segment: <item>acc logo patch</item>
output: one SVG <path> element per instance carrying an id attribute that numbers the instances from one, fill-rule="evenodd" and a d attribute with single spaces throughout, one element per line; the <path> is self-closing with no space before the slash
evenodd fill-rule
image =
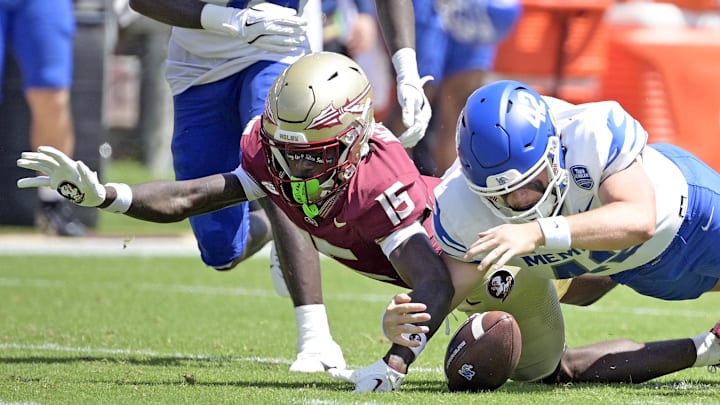
<path id="1" fill-rule="evenodd" d="M 488 294 L 493 297 L 504 301 L 509 295 L 514 285 L 514 276 L 508 271 L 501 268 L 489 277 L 487 285 Z"/>
<path id="2" fill-rule="evenodd" d="M 70 200 L 77 204 L 82 203 L 86 195 L 75 185 L 66 181 L 59 184 L 57 188 L 57 192 L 65 198 Z"/>
<path id="3" fill-rule="evenodd" d="M 581 188 L 586 190 L 590 190 L 594 187 L 594 182 L 588 171 L 587 167 L 580 165 L 577 165 L 570 167 L 570 173 L 576 185 Z"/>

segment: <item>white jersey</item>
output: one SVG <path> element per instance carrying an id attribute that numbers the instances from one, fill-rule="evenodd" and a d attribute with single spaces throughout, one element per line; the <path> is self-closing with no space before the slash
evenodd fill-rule
<path id="1" fill-rule="evenodd" d="M 166 78 L 171 88 L 172 94 L 176 95 L 181 93 L 191 86 L 214 82 L 220 80 L 245 69 L 258 61 L 275 61 L 290 64 L 311 50 L 310 38 L 314 37 L 308 33 L 304 46 L 291 53 L 277 53 L 261 50 L 238 39 L 201 29 L 192 29 L 173 27 L 168 45 L 166 71 Z M 304 14 L 309 19 L 308 30 L 320 25 L 318 18 L 320 16 L 319 1 L 315 0 L 298 0 L 298 15 Z M 207 3 L 223 6 L 227 6 L 233 2 L 225 0 L 201 0 Z M 253 0 L 249 2 L 248 7 L 262 1 Z M 303 13 L 309 8 L 313 9 L 307 15 Z"/>
<path id="2" fill-rule="evenodd" d="M 567 216 L 587 211 L 601 205 L 598 193 L 599 185 L 610 176 L 626 168 L 637 159 L 642 164 L 654 187 L 656 196 L 657 219 L 655 236 L 645 243 L 620 251 L 591 251 L 573 248 L 566 251 L 538 250 L 529 254 L 514 257 L 508 264 L 531 269 L 537 274 L 549 278 L 568 278 L 587 273 L 610 275 L 637 267 L 655 259 L 666 249 L 681 226 L 688 193 L 688 185 L 683 175 L 675 164 L 647 144 L 647 132 L 615 102 L 611 101 L 574 105 L 549 97 L 544 98 L 554 112 L 565 153 L 564 164 L 569 173 L 568 192 L 560 213 Z M 462 261 L 467 248 L 478 239 L 478 233 L 503 223 L 483 201 L 482 197 L 472 192 L 467 186 L 457 161 L 446 173 L 443 182 L 435 189 L 436 205 L 433 224 L 436 238 L 445 253 Z M 472 261 L 479 261 L 483 257 L 475 257 Z"/>

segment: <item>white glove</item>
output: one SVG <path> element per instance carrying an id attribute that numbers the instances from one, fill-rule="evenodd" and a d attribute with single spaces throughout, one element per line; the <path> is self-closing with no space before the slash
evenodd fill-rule
<path id="1" fill-rule="evenodd" d="M 404 48 L 399 50 L 393 55 L 392 62 L 396 72 L 397 92 L 398 101 L 401 107 L 403 123 L 408 129 L 398 137 L 405 148 L 413 148 L 424 136 L 432 114 L 430 103 L 425 94 L 423 88 L 424 84 L 434 78 L 430 76 L 419 77 L 415 52 L 412 48 Z"/>
<path id="2" fill-rule="evenodd" d="M 295 307 L 296 325 L 298 329 L 298 343 L 297 358 L 290 367 L 290 372 L 323 372 L 330 368 L 345 368 L 346 364 L 341 348 L 333 339 L 330 332 L 325 306 L 321 304 L 309 304 Z"/>
<path id="3" fill-rule="evenodd" d="M 332 368 L 327 371 L 332 377 L 356 384 L 354 392 L 364 393 L 369 392 L 387 392 L 399 389 L 402 382 L 406 375 L 395 370 L 388 366 L 382 358 L 369 366 L 360 369 L 354 370 Z"/>
<path id="4" fill-rule="evenodd" d="M 50 146 L 39 146 L 37 152 L 23 152 L 17 162 L 18 167 L 37 171 L 46 175 L 42 176 L 22 178 L 17 181 L 17 187 L 21 188 L 44 187 L 50 187 L 77 205 L 88 207 L 96 207 L 104 202 L 106 194 L 105 188 L 98 180 L 97 173 L 89 169 L 83 162 L 72 160 L 62 152 Z"/>
<path id="5" fill-rule="evenodd" d="M 303 46 L 306 41 L 307 20 L 302 17 L 296 16 L 296 10 L 269 3 L 263 3 L 244 9 L 239 9 L 208 4 L 204 6 L 201 15 L 201 25 L 209 31 L 238 38 L 249 44 L 261 49 L 273 52 L 282 53 L 292 52 Z"/>

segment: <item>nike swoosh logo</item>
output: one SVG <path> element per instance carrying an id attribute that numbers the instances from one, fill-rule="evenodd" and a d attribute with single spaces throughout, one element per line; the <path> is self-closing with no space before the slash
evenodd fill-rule
<path id="1" fill-rule="evenodd" d="M 709 228 L 711 224 L 713 217 L 714 211 L 714 207 L 712 207 L 711 213 L 707 222 L 704 226 L 701 226 L 701 230 L 703 231 L 707 231 Z"/>
<path id="2" fill-rule="evenodd" d="M 466 299 L 465 302 L 470 305 L 473 306 L 479 304 L 483 302 L 482 300 L 474 302 L 469 300 L 470 299 Z"/>
<path id="3" fill-rule="evenodd" d="M 255 19 L 251 20 L 252 17 L 251 17 L 245 21 L 244 25 L 247 27 L 249 27 L 263 22 L 263 19 Z M 252 7 L 250 7 L 250 9 L 256 11 L 261 11 L 256 8 Z"/>
<path id="4" fill-rule="evenodd" d="M 372 391 L 374 392 L 382 385 L 383 381 L 382 379 L 376 378 L 375 377 L 376 384 Z"/>
<path id="5" fill-rule="evenodd" d="M 341 228 L 347 225 L 347 222 L 338 222 L 336 218 L 333 218 L 334 225 L 338 228 Z"/>

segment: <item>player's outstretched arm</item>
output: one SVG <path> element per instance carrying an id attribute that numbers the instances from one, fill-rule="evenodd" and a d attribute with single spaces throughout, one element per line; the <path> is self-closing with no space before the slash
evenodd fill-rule
<path id="1" fill-rule="evenodd" d="M 200 0 L 130 0 L 129 5 L 135 11 L 145 16 L 166 24 L 185 28 L 202 29 L 201 20 L 201 13 L 203 8 L 207 3 Z"/>
<path id="2" fill-rule="evenodd" d="M 176 222 L 189 217 L 215 211 L 245 201 L 245 192 L 237 178 L 232 173 L 224 173 L 191 180 L 179 181 L 158 181 L 132 186 L 132 203 L 125 214 L 138 219 L 154 222 Z"/>
<path id="3" fill-rule="evenodd" d="M 417 314 L 407 313 L 408 319 L 419 320 L 413 326 L 409 325 L 409 333 L 401 338 L 405 342 L 412 341 L 411 347 L 394 343 L 385 356 L 369 366 L 355 370 L 345 370 L 329 369 L 332 376 L 355 384 L 355 392 L 373 392 L 398 390 L 408 370 L 409 366 L 423 350 L 427 342 L 438 329 L 449 312 L 454 290 L 452 280 L 445 264 L 434 249 L 426 234 L 417 232 L 400 244 L 388 257 L 400 276 L 413 288 L 409 295 L 413 303 L 408 308 L 422 311 Z M 422 304 L 425 310 L 420 309 L 416 304 Z"/>
<path id="4" fill-rule="evenodd" d="M 237 39 L 263 50 L 281 53 L 292 52 L 305 45 L 306 39 L 307 19 L 297 15 L 297 10 L 270 3 L 260 3 L 247 8 L 224 7 L 198 0 L 130 0 L 130 6 L 139 13 L 163 23 L 183 28 L 204 29 L 219 35 Z"/>
<path id="5" fill-rule="evenodd" d="M 411 317 L 417 316 L 416 312 L 430 314 L 430 319 L 412 323 L 416 327 L 408 331 L 410 334 L 425 333 L 428 340 L 442 324 L 446 316 L 451 311 L 451 303 L 454 293 L 453 283 L 447 266 L 440 256 L 435 250 L 426 234 L 420 232 L 410 237 L 397 247 L 388 257 L 399 274 L 412 289 L 409 295 L 413 304 L 407 303 L 411 307 L 418 304 L 425 304 L 425 309 L 421 311 L 410 311 L 407 315 Z M 407 336 L 400 343 L 407 346 Z M 417 327 L 422 327 L 427 332 L 420 332 Z M 416 348 L 421 345 L 411 344 Z"/>
<path id="6" fill-rule="evenodd" d="M 47 146 L 40 146 L 37 152 L 23 152 L 16 166 L 40 172 L 37 176 L 22 178 L 17 181 L 18 188 L 48 187 L 56 190 L 59 194 L 78 205 L 88 207 L 96 207 L 117 213 L 121 213 L 143 220 L 155 222 L 175 222 L 191 216 L 214 211 L 246 200 L 245 191 L 237 177 L 231 173 L 221 174 L 185 181 L 160 181 L 131 186 L 120 183 L 100 184 L 97 173 L 88 168 L 82 161 L 75 161 L 57 149 Z"/>

